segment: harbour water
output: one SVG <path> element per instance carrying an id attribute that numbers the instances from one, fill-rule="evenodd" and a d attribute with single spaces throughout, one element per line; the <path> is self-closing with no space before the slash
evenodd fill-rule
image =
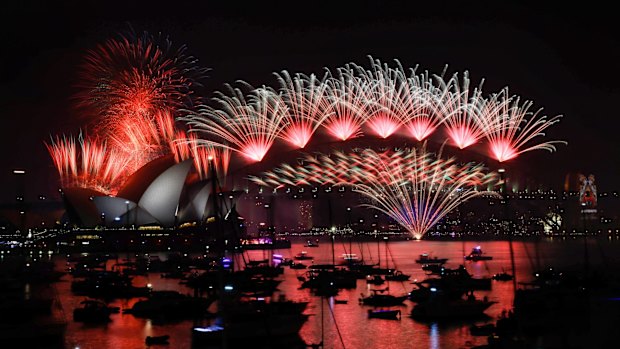
<path id="1" fill-rule="evenodd" d="M 312 294 L 306 289 L 300 289 L 300 282 L 297 277 L 306 273 L 304 269 L 295 270 L 286 267 L 276 295 L 282 293 L 289 299 L 310 302 L 305 312 L 311 316 L 300 331 L 300 337 L 307 343 L 324 342 L 324 348 L 463 348 L 487 343 L 485 338 L 470 335 L 469 325 L 489 323 L 498 318 L 503 311 L 511 308 L 513 300 L 513 285 L 511 281 L 493 281 L 491 291 L 475 291 L 476 297 L 498 302 L 486 310 L 488 318 L 472 321 L 448 322 L 429 322 L 414 320 L 408 316 L 414 304 L 408 300 L 399 308 L 404 316 L 399 320 L 368 319 L 367 310 L 372 308 L 358 304 L 360 296 L 369 294 L 371 289 L 389 289 L 390 293 L 396 295 L 407 294 L 413 287 L 411 282 L 429 277 L 415 261 L 422 252 L 448 259 L 446 267 L 455 268 L 462 264 L 475 277 L 488 277 L 503 271 L 511 272 L 509 245 L 506 241 L 422 241 L 360 242 L 336 241 L 333 246 L 336 263 L 340 262 L 343 253 L 355 253 L 366 261 L 397 269 L 412 276 L 408 282 L 391 282 L 377 286 L 368 284 L 365 280 L 358 280 L 356 289 L 341 290 L 336 297 L 323 299 Z M 72 276 L 67 274 L 54 285 L 68 319 L 65 338 L 66 348 L 145 348 L 145 336 L 170 335 L 170 348 L 191 348 L 191 334 L 192 321 L 186 320 L 173 323 L 137 318 L 130 314 L 123 314 L 122 310 L 130 308 L 138 299 L 118 299 L 111 301 L 109 305 L 121 307 L 120 313 L 111 315 L 112 322 L 102 325 L 87 325 L 72 321 L 70 314 L 86 298 L 73 295 L 71 291 Z M 516 273 L 518 282 L 531 281 L 535 270 L 551 267 L 561 270 L 584 270 L 584 240 L 557 240 L 514 242 Z M 588 244 L 588 262 L 592 271 L 598 268 L 617 269 L 620 265 L 620 241 L 590 240 Z M 305 241 L 294 241 L 290 249 L 272 251 L 289 258 L 302 251 L 314 257 L 314 261 L 304 260 L 304 264 L 332 263 L 332 243 L 321 240 L 318 247 L 305 247 Z M 133 281 L 136 286 L 151 284 L 154 290 L 173 290 L 192 295 L 192 289 L 180 284 L 178 279 L 165 279 L 157 272 L 144 276 L 136 276 Z M 471 262 L 462 257 L 477 245 L 493 260 Z M 247 258 L 254 260 L 270 258 L 270 251 L 254 250 L 247 252 Z M 136 255 L 120 253 L 117 260 L 108 260 L 108 269 L 120 260 L 131 259 Z M 57 269 L 64 270 L 67 265 L 65 256 L 54 256 Z M 346 304 L 336 303 L 334 299 L 347 300 Z M 167 253 L 157 253 L 161 259 L 166 259 Z"/>

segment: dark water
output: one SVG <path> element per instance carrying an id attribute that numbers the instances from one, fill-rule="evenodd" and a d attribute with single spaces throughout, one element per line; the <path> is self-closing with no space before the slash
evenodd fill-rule
<path id="1" fill-rule="evenodd" d="M 510 309 L 513 299 L 512 282 L 493 282 L 492 291 L 476 291 L 476 297 L 486 296 L 491 300 L 499 302 L 485 311 L 490 319 L 443 324 L 419 322 L 408 317 L 413 305 L 409 300 L 400 308 L 404 317 L 399 321 L 367 318 L 367 307 L 358 303 L 359 295 L 369 293 L 370 288 L 383 288 L 388 286 L 392 294 L 399 295 L 409 292 L 413 287 L 410 282 L 393 282 L 380 286 L 368 285 L 365 280 L 358 280 L 356 290 L 342 290 L 336 298 L 349 300 L 347 304 L 334 304 L 333 299 L 323 301 L 306 290 L 299 289 L 300 283 L 296 278 L 305 271 L 286 268 L 278 290 L 290 299 L 311 302 L 305 312 L 312 315 L 302 329 L 299 336 L 308 343 L 319 343 L 323 337 L 325 348 L 342 348 L 341 337 L 345 348 L 463 348 L 487 343 L 485 337 L 472 337 L 467 329 L 472 323 L 481 324 L 492 321 L 499 316 L 504 309 Z M 68 320 L 66 343 L 66 348 L 146 348 L 144 341 L 146 336 L 170 335 L 170 348 L 190 348 L 191 321 L 160 324 L 128 314 L 111 314 L 112 322 L 105 325 L 86 325 L 71 321 L 72 312 L 84 298 L 72 295 L 70 289 L 72 276 L 66 275 L 55 285 Z M 508 243 L 499 241 L 471 242 L 400 241 L 388 243 L 390 256 L 387 261 L 390 267 L 395 267 L 412 276 L 411 280 L 422 280 L 427 277 L 415 260 L 422 253 L 427 252 L 442 258 L 450 258 L 445 266 L 453 268 L 463 263 L 469 272 L 476 277 L 490 276 L 503 270 L 510 272 L 510 255 Z M 582 240 L 548 240 L 536 243 L 530 242 L 513 242 L 518 281 L 529 281 L 536 266 L 583 270 L 584 248 Z M 588 256 L 590 264 L 611 268 L 620 266 L 620 241 L 588 241 Z M 386 266 L 386 247 L 384 243 L 369 242 L 363 243 L 336 242 L 334 246 L 336 262 L 343 253 L 351 252 L 377 263 L 380 255 L 382 265 Z M 315 257 L 314 263 L 332 263 L 332 250 L 330 242 L 322 241 L 319 247 L 304 247 L 302 242 L 294 243 L 291 249 L 274 251 L 287 257 L 292 257 L 303 250 Z M 165 279 L 154 273 L 146 277 L 138 276 L 134 278 L 134 285 L 143 286 L 150 283 L 155 290 L 175 290 L 191 295 L 191 289 L 179 284 L 177 279 Z M 462 256 L 478 244 L 486 254 L 494 257 L 491 261 L 466 262 Z M 116 300 L 109 304 L 129 309 L 138 299 Z M 268 257 L 268 251 L 248 251 L 249 258 L 256 260 Z M 66 260 L 62 257 L 56 257 L 58 268 L 66 268 Z M 134 256 L 121 254 L 118 258 L 126 258 Z M 165 260 L 166 254 L 160 254 L 161 258 Z M 109 266 L 117 261 L 111 260 Z"/>

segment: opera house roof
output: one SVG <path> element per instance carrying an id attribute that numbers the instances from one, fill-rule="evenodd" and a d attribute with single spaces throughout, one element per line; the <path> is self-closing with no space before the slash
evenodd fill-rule
<path id="1" fill-rule="evenodd" d="M 203 220 L 208 212 L 207 204 L 211 189 L 210 181 L 190 182 L 187 177 L 193 165 L 191 158 L 176 164 L 173 157 L 169 155 L 157 159 L 147 164 L 137 171 L 127 180 L 127 184 L 120 190 L 116 196 L 109 196 L 91 189 L 78 188 L 74 187 L 63 189 L 64 197 L 69 220 L 82 227 L 91 227 L 102 225 L 109 227 L 120 226 L 128 226 L 157 225 L 165 227 L 171 227 L 184 222 L 199 221 Z"/>

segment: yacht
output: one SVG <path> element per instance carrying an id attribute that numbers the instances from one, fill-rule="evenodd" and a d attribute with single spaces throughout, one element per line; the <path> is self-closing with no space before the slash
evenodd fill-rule
<path id="1" fill-rule="evenodd" d="M 472 250 L 469 255 L 463 257 L 467 260 L 474 261 L 487 260 L 491 260 L 494 258 L 492 257 L 484 254 L 480 246 L 475 246 Z"/>

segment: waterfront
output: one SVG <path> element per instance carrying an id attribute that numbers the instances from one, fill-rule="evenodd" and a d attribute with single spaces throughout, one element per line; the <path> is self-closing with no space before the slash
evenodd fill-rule
<path id="1" fill-rule="evenodd" d="M 341 290 L 335 299 L 348 300 L 348 304 L 335 304 L 333 297 L 326 301 L 321 309 L 321 298 L 314 296 L 306 289 L 301 289 L 297 276 L 306 271 L 286 268 L 277 292 L 284 293 L 288 299 L 311 302 L 305 312 L 311 316 L 300 331 L 300 337 L 307 343 L 320 343 L 322 326 L 325 348 L 343 348 L 338 335 L 339 330 L 346 348 L 462 348 L 486 343 L 486 337 L 472 337 L 468 327 L 473 323 L 480 324 L 493 322 L 504 310 L 511 309 L 513 297 L 512 282 L 493 281 L 491 291 L 476 291 L 476 297 L 487 296 L 490 300 L 499 302 L 486 311 L 487 319 L 446 323 L 415 321 L 408 316 L 414 304 L 408 300 L 400 308 L 403 315 L 400 321 L 367 318 L 367 307 L 357 304 L 361 294 L 368 295 L 370 288 L 384 288 L 388 285 L 376 286 L 368 285 L 365 280 L 357 280 L 357 289 Z M 122 314 L 122 309 L 129 309 L 138 299 L 114 300 L 109 304 L 121 307 L 121 313 L 111 315 L 112 321 L 104 325 L 86 325 L 72 321 L 70 314 L 86 298 L 71 294 L 71 275 L 65 275 L 55 286 L 67 317 L 68 322 L 65 339 L 65 348 L 145 348 L 145 336 L 170 335 L 170 348 L 191 348 L 191 321 L 185 321 L 160 323 L 156 321 L 138 318 L 130 314 Z M 490 276 L 503 270 L 510 271 L 509 243 L 501 241 L 488 241 L 480 243 L 485 253 L 493 257 L 491 261 L 465 262 L 462 256 L 476 246 L 478 242 L 399 241 L 387 243 L 392 257 L 387 262 L 419 281 L 427 277 L 415 260 L 423 252 L 449 259 L 446 266 L 454 269 L 462 263 L 474 277 Z M 537 263 L 542 267 L 553 267 L 559 270 L 583 270 L 584 241 L 578 240 L 543 240 L 539 242 L 514 242 L 516 270 L 519 282 L 531 280 Z M 613 321 L 608 322 L 603 318 L 598 319 L 593 316 L 591 321 L 598 322 L 584 334 L 567 333 L 565 337 L 546 338 L 546 347 L 560 347 L 562 342 L 569 341 L 578 347 L 583 343 L 590 343 L 589 348 L 598 347 L 595 342 L 604 343 L 615 333 L 610 331 Z M 620 245 L 619 241 L 591 240 L 588 243 L 591 268 L 605 266 L 608 270 L 620 266 Z M 384 243 L 336 241 L 334 245 L 336 262 L 344 252 L 355 253 L 369 262 L 379 263 L 379 252 L 382 266 L 386 264 Z M 291 257 L 303 250 L 315 257 L 314 263 L 331 263 L 332 255 L 330 241 L 321 241 L 318 247 L 304 247 L 305 241 L 293 242 L 291 249 L 273 251 L 287 257 Z M 154 290 L 175 290 L 191 295 L 192 290 L 179 284 L 179 280 L 162 278 L 158 272 L 134 278 L 134 285 L 141 286 L 151 283 Z M 409 292 L 413 286 L 410 282 L 389 282 L 390 293 L 397 295 Z M 249 259 L 256 260 L 268 257 L 269 251 L 254 250 L 248 252 Z M 66 256 L 53 256 L 57 269 L 66 269 Z M 136 254 L 121 254 L 117 255 L 121 261 Z M 109 269 L 118 261 L 108 260 Z M 163 259 L 167 258 L 165 253 L 157 253 Z"/>

